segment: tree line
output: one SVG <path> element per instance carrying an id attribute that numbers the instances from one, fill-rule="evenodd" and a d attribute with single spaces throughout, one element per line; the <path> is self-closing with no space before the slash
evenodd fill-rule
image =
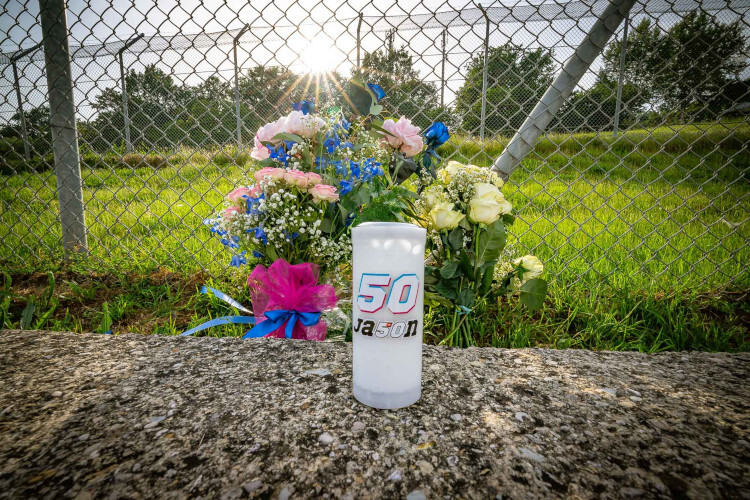
<path id="1" fill-rule="evenodd" d="M 704 12 L 690 12 L 667 30 L 646 18 L 635 26 L 627 37 L 620 121 L 622 127 L 716 119 L 732 111 L 737 105 L 750 100 L 750 81 L 742 76 L 747 67 L 747 40 L 738 21 L 723 24 Z M 141 149 L 168 148 L 177 145 L 204 147 L 231 142 L 236 138 L 235 86 L 213 75 L 197 85 L 180 84 L 155 64 L 140 71 L 131 70 L 126 76 L 132 144 Z M 422 128 L 439 119 L 462 133 L 476 134 L 480 126 L 484 57 L 481 53 L 474 56 L 465 69 L 466 80 L 458 92 L 453 106 L 440 106 L 440 89 L 433 83 L 423 81 L 408 50 L 404 47 L 364 54 L 362 69 L 364 80 L 379 84 L 389 95 L 383 102 L 386 114 L 411 117 Z M 510 43 L 489 49 L 485 126 L 488 133 L 510 135 L 520 126 L 554 78 L 558 65 L 552 50 L 540 48 L 528 50 Z M 312 97 L 323 106 L 341 106 L 347 103 L 342 90 L 348 77 L 335 72 L 329 75 L 299 75 L 283 67 L 257 66 L 246 70 L 238 80 L 243 137 L 248 142 L 257 128 L 288 109 L 293 102 Z M 594 84 L 572 94 L 553 123 L 553 129 L 569 131 L 591 131 L 612 129 L 623 41 L 615 38 L 606 49 Z M 96 113 L 93 119 L 79 123 L 82 143 L 98 152 L 123 146 L 125 126 L 120 88 L 110 87 L 97 96 L 93 105 Z M 49 110 L 42 106 L 26 112 L 27 127 L 35 152 L 49 151 Z M 0 134 L 18 146 L 20 116 L 16 115 Z"/>

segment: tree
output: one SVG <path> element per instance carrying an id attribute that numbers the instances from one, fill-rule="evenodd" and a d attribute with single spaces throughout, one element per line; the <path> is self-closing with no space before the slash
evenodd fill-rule
<path id="1" fill-rule="evenodd" d="M 125 78 L 128 95 L 128 107 L 130 122 L 131 143 L 149 148 L 172 146 L 172 137 L 166 133 L 168 127 L 172 125 L 185 111 L 190 92 L 185 86 L 179 85 L 166 73 L 154 65 L 148 65 L 143 72 L 129 71 Z M 91 125 L 95 133 L 89 140 L 92 146 L 97 149 L 105 149 L 124 142 L 124 116 L 122 106 L 122 92 L 113 87 L 104 90 L 96 99 L 93 106 L 99 113 Z"/>
<path id="2" fill-rule="evenodd" d="M 435 84 L 423 81 L 414 66 L 413 59 L 405 47 L 398 49 L 390 49 L 386 51 L 377 51 L 365 54 L 363 58 L 361 72 L 365 82 L 378 84 L 386 93 L 386 97 L 381 103 L 384 107 L 384 115 L 397 117 L 404 116 L 408 117 L 417 125 L 424 129 L 437 120 L 447 121 L 449 114 L 446 109 L 439 106 L 439 93 Z"/>
<path id="3" fill-rule="evenodd" d="M 488 131 L 512 133 L 519 128 L 550 84 L 553 78 L 554 60 L 551 52 L 544 49 L 525 50 L 518 46 L 509 43 L 498 47 L 489 48 L 487 69 L 488 79 L 486 102 L 486 121 L 485 126 Z M 465 83 L 458 91 L 456 103 L 456 111 L 462 119 L 462 128 L 471 133 L 476 133 L 480 127 L 484 58 L 483 53 L 474 56 L 468 65 Z"/>
<path id="4" fill-rule="evenodd" d="M 729 23 L 721 23 L 705 12 L 692 11 L 666 31 L 646 20 L 641 21 L 628 37 L 625 71 L 625 80 L 639 89 L 643 97 L 664 113 L 678 113 L 683 116 L 710 118 L 733 104 L 729 99 L 721 98 L 724 88 L 740 79 L 741 72 L 747 67 L 744 54 L 746 41 L 739 20 Z M 619 71 L 622 42 L 618 39 L 605 51 L 603 77 L 616 82 Z"/>

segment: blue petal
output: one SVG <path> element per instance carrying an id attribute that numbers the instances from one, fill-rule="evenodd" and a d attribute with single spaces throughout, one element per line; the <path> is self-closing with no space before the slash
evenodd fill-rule
<path id="1" fill-rule="evenodd" d="M 297 111 L 302 111 L 303 114 L 306 115 L 314 112 L 315 106 L 315 100 L 304 100 L 293 104 L 293 109 Z"/>
<path id="2" fill-rule="evenodd" d="M 376 102 L 378 102 L 383 98 L 386 96 L 386 92 L 378 85 L 373 83 L 368 83 L 367 85 L 370 90 L 374 93 L 376 98 Z"/>

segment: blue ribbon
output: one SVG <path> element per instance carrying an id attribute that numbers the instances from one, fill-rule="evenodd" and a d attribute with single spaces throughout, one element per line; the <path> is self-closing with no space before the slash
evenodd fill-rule
<path id="1" fill-rule="evenodd" d="M 292 338 L 293 329 L 298 320 L 305 326 L 312 326 L 318 323 L 321 313 L 319 312 L 302 312 L 294 310 L 274 310 L 264 312 L 266 320 L 259 323 L 246 334 L 243 338 L 252 338 L 264 336 L 276 330 L 286 323 L 285 334 L 285 338 Z"/>
<path id="2" fill-rule="evenodd" d="M 321 312 L 302 312 L 294 310 L 274 310 L 264 312 L 266 320 L 259 323 L 245 334 L 242 338 L 256 338 L 265 336 L 281 327 L 286 323 L 285 338 L 292 338 L 293 328 L 299 320 L 304 326 L 313 326 L 319 322 Z M 256 318 L 249 316 L 226 316 L 212 319 L 182 333 L 181 336 L 188 336 L 200 331 L 216 326 L 228 324 L 256 324 Z M 210 287 L 203 286 L 200 291 L 203 294 L 212 293 L 219 299 L 244 312 L 252 313 L 233 298 L 222 292 Z"/>

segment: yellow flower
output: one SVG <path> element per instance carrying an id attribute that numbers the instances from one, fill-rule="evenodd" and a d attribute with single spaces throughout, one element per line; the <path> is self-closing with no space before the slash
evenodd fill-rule
<path id="1" fill-rule="evenodd" d="M 447 164 L 444 168 L 440 169 L 438 173 L 439 180 L 445 184 L 449 184 L 454 176 L 460 171 L 465 169 L 466 167 L 458 162 L 451 160 Z"/>
<path id="2" fill-rule="evenodd" d="M 440 202 L 435 204 L 428 215 L 431 225 L 438 230 L 455 228 L 465 216 L 464 214 L 453 210 L 455 204 L 448 202 Z"/>

